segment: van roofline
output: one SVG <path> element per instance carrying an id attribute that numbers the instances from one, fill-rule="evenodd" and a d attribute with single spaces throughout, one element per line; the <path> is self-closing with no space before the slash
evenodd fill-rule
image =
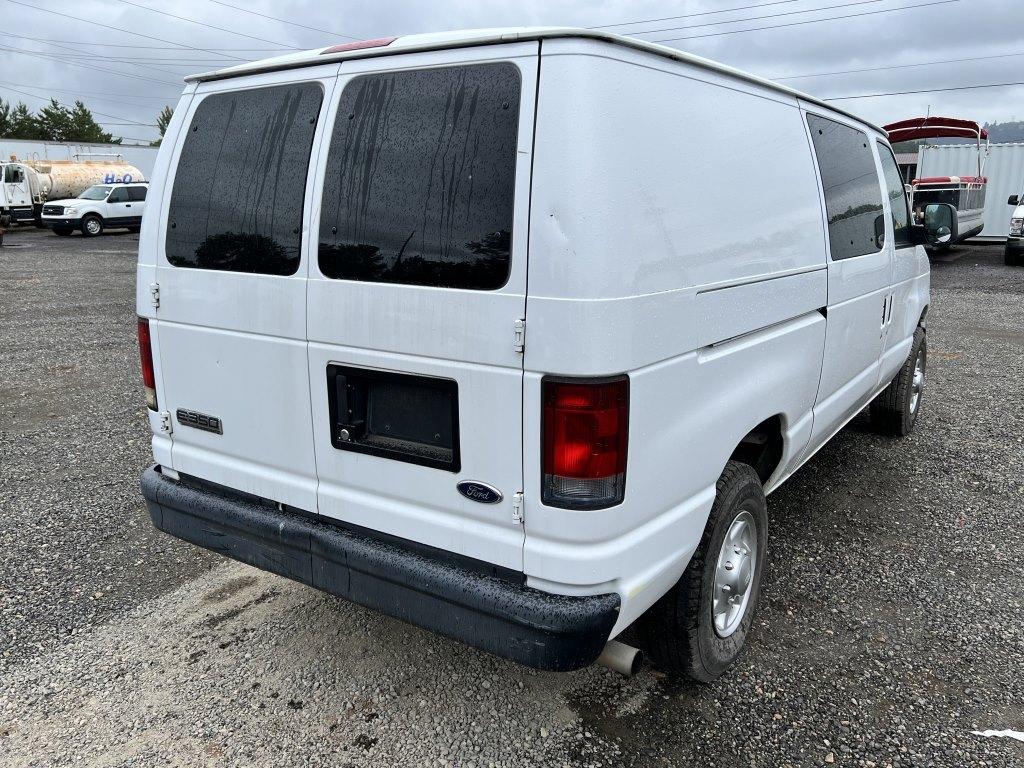
<path id="1" fill-rule="evenodd" d="M 335 52 L 328 52 L 332 45 L 243 64 L 219 70 L 186 76 L 185 83 L 208 82 L 276 71 L 301 68 L 327 63 L 436 50 L 563 38 L 588 39 L 631 48 L 734 77 L 810 103 L 854 120 L 882 135 L 887 135 L 883 129 L 860 116 L 805 93 L 762 77 L 678 49 L 634 38 L 598 30 L 570 27 L 515 27 L 507 28 L 468 30 L 400 36 L 374 47 L 358 48 Z"/>

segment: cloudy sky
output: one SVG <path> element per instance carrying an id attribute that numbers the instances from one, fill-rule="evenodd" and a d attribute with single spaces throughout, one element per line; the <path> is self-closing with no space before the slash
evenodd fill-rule
<path id="1" fill-rule="evenodd" d="M 0 0 L 4 31 L 0 33 L 0 97 L 38 107 L 51 96 L 69 104 L 80 97 L 109 130 L 128 139 L 148 140 L 156 136 L 155 116 L 162 105 L 175 103 L 183 75 L 285 52 L 358 39 L 460 28 L 537 25 L 595 26 L 684 49 L 768 77 L 779 79 L 792 86 L 824 98 L 1005 83 L 1024 82 L 1024 23 L 1021 0 L 661 0 L 586 2 L 579 0 L 378 0 L 371 2 L 308 0 Z M 1024 85 L 849 99 L 837 103 L 878 123 L 924 114 L 925 110 L 984 121 L 1024 119 Z"/>

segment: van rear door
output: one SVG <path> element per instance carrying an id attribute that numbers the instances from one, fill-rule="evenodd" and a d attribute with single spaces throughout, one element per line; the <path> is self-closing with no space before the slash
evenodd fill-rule
<path id="1" fill-rule="evenodd" d="M 302 245 L 310 220 L 311 161 L 322 129 L 321 113 L 333 90 L 338 64 L 199 85 L 186 117 L 163 196 L 156 273 L 159 295 L 156 330 L 162 382 L 158 405 L 172 425 L 171 462 L 176 471 L 313 512 L 316 506 L 316 479 L 306 354 L 306 281 L 309 258 Z"/>
<path id="2" fill-rule="evenodd" d="M 352 60 L 342 64 L 316 187 L 317 254 L 310 260 L 308 304 L 309 372 L 319 485 L 319 514 L 517 571 L 522 569 L 523 528 L 516 516 L 515 497 L 522 488 L 522 362 L 515 329 L 525 312 L 530 171 L 539 43 L 532 42 Z"/>

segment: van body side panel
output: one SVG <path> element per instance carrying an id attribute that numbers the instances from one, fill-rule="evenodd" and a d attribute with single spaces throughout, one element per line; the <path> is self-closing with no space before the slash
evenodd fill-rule
<path id="1" fill-rule="evenodd" d="M 808 438 L 825 334 L 826 262 L 819 194 L 802 118 L 795 100 L 725 76 L 591 41 L 548 40 L 542 52 L 532 210 L 524 397 L 526 572 L 529 582 L 550 590 L 584 594 L 616 589 L 622 601 L 617 633 L 653 603 L 680 575 L 703 531 L 714 496 L 714 484 L 740 439 L 763 420 L 780 415 L 787 443 L 783 460 L 792 459 Z M 540 504 L 541 380 L 545 374 L 596 376 L 628 372 L 630 379 L 630 439 L 624 503 L 608 509 L 581 513 Z"/>
<path id="2" fill-rule="evenodd" d="M 310 196 L 319 136 L 324 130 L 324 107 L 333 92 L 337 64 L 200 85 L 184 120 L 187 126 L 175 148 L 163 196 L 151 209 L 160 212 L 156 274 L 160 286 L 159 347 L 163 392 L 158 392 L 160 410 L 169 413 L 173 429 L 171 467 L 178 472 L 309 511 L 316 510 L 316 472 L 310 412 L 306 341 L 306 282 L 309 258 L 303 243 L 310 226 Z"/>
<path id="3" fill-rule="evenodd" d="M 531 42 L 360 60 L 343 63 L 331 119 L 336 134 L 326 136 L 315 197 L 321 244 L 310 270 L 308 325 L 309 347 L 308 370 L 319 482 L 318 509 L 323 516 L 521 571 L 523 528 L 513 513 L 515 494 L 522 490 L 522 356 L 515 348 L 514 324 L 525 312 L 530 176 L 539 43 Z M 331 366 L 444 382 L 457 393 L 459 466 L 447 469 L 347 449 L 338 439 L 331 406 Z M 500 198 L 511 219 L 511 231 L 468 233 L 477 220 L 495 214 L 484 201 Z M 501 495 L 494 503 L 482 503 L 459 493 L 462 482 L 483 482 Z M 507 279 L 482 272 L 485 261 L 498 253 L 508 256 Z M 448 266 L 465 257 L 466 249 L 477 254 L 475 265 L 460 271 Z M 518 88 L 518 101 L 505 95 Z"/>

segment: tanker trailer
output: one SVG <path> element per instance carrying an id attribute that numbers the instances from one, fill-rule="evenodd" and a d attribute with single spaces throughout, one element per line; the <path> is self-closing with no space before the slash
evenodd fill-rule
<path id="1" fill-rule="evenodd" d="M 41 217 L 43 203 L 49 200 L 76 197 L 89 187 L 96 184 L 142 182 L 146 181 L 144 174 L 137 168 L 121 160 L 105 161 L 76 161 L 42 160 L 17 161 L 3 163 L 3 177 L 19 180 L 14 184 L 4 184 L 5 194 L 0 196 L 0 213 L 8 213 L 14 221 L 34 220 L 36 226 L 42 226 Z"/>

